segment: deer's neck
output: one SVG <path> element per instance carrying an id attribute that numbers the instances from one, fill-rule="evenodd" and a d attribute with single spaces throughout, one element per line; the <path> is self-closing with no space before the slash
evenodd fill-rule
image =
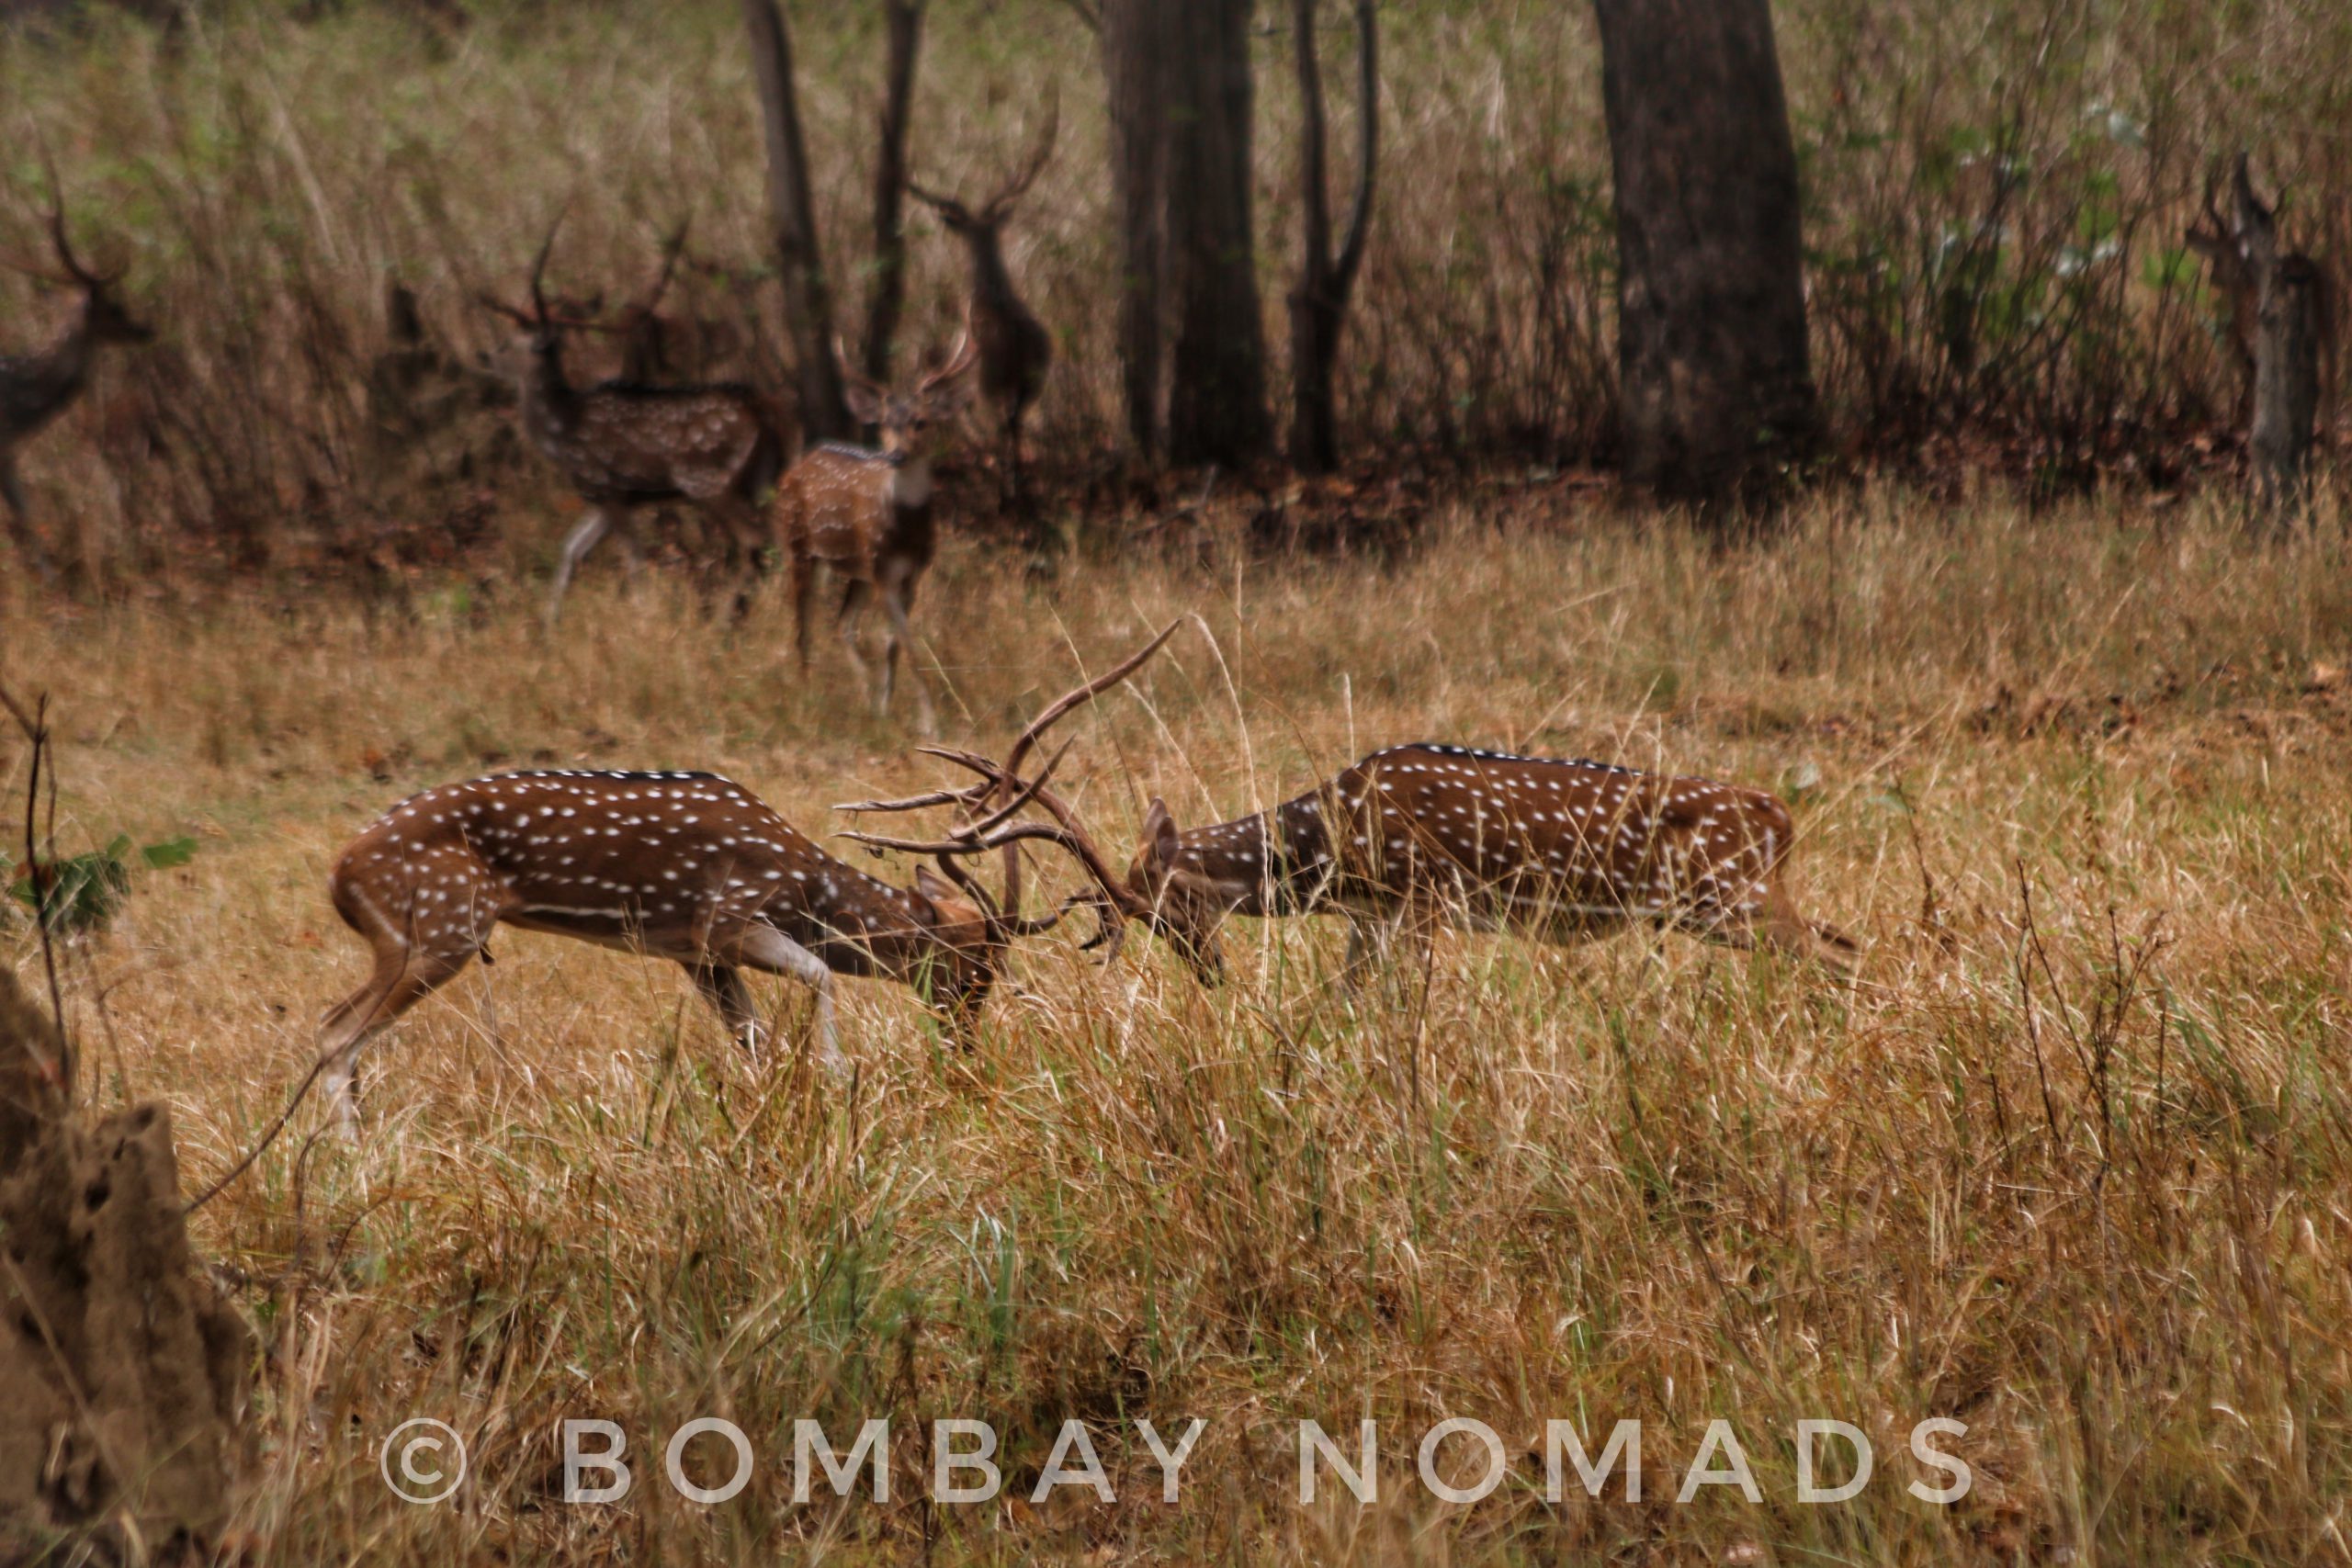
<path id="1" fill-rule="evenodd" d="M 1232 912 L 1249 915 L 1299 914 L 1318 908 L 1328 894 L 1335 863 L 1324 822 L 1325 803 L 1312 794 L 1250 816 L 1192 829 L 1182 834 L 1177 865 Z"/>
<path id="2" fill-rule="evenodd" d="M 9 378 L 14 382 L 12 407 L 4 421 L 8 435 L 26 435 L 42 427 L 70 405 L 85 388 L 95 348 L 88 322 L 87 305 L 46 349 L 17 360 L 11 366 Z"/>
<path id="3" fill-rule="evenodd" d="M 929 456 L 910 455 L 892 468 L 887 483 L 888 498 L 892 506 L 902 512 L 918 512 L 928 508 L 933 499 L 935 479 Z"/>
<path id="4" fill-rule="evenodd" d="M 1016 313 L 1021 306 L 1002 254 L 999 237 L 991 231 L 971 235 L 969 245 L 972 272 L 972 292 L 976 305 L 1007 313 Z"/>
<path id="5" fill-rule="evenodd" d="M 566 378 L 559 343 L 528 351 L 517 383 L 522 419 L 529 434 L 542 446 L 566 436 L 577 423 L 580 399 Z"/>
<path id="6" fill-rule="evenodd" d="M 929 963 L 942 955 L 942 942 L 922 917 L 914 897 L 828 856 L 806 886 L 792 890 L 806 929 L 792 933 L 837 973 L 913 982 Z"/>

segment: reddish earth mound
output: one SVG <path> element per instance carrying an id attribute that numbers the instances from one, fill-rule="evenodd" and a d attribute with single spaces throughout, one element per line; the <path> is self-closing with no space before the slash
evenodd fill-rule
<path id="1" fill-rule="evenodd" d="M 90 1122 L 75 1110 L 60 1080 L 61 1043 L 50 1022 L 0 969 L 0 1562 L 68 1556 L 79 1541 L 96 1561 L 192 1557 L 220 1533 L 228 1507 L 251 1343 L 243 1322 L 196 1266 L 187 1240 L 168 1111 L 152 1101 Z"/>

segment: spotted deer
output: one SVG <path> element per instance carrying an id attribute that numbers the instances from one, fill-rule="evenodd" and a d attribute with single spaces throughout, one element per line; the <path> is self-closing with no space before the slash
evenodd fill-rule
<path id="1" fill-rule="evenodd" d="M 1556 943 L 1584 941 L 1639 924 L 1669 927 L 1729 947 L 1767 947 L 1845 966 L 1856 947 L 1845 934 L 1798 913 L 1787 874 L 1796 830 L 1785 806 L 1767 793 L 1703 779 L 1651 773 L 1596 761 L 1531 758 L 1420 742 L 1379 750 L 1308 792 L 1263 812 L 1186 831 L 1159 798 L 1148 807 L 1141 848 L 1124 877 L 1115 874 L 1068 805 L 1042 784 L 1021 784 L 1022 746 L 1002 764 L 967 752 L 939 752 L 989 781 L 964 792 L 967 811 L 1021 789 L 1053 819 L 995 829 L 995 842 L 1025 838 L 1062 844 L 1089 870 L 1102 926 L 1088 945 L 1117 950 L 1127 919 L 1143 924 L 1170 943 L 1205 984 L 1224 971 L 1217 930 L 1227 917 L 1342 913 L 1351 924 L 1346 978 L 1357 985 L 1400 934 L 1421 957 L 1439 925 L 1517 930 Z"/>
<path id="2" fill-rule="evenodd" d="M 1226 915 L 1280 916 L 1338 911 L 1351 921 L 1347 974 L 1356 980 L 1398 934 L 1422 955 L 1439 924 L 1514 929 L 1553 942 L 1577 942 L 1639 924 L 1668 927 L 1734 948 L 1765 947 L 1844 964 L 1855 949 L 1844 933 L 1799 915 L 1786 876 L 1796 831 L 1785 806 L 1769 794 L 1740 786 L 1585 761 L 1527 758 L 1452 745 L 1415 743 L 1375 751 L 1316 789 L 1261 813 L 1186 831 L 1161 800 L 1152 800 L 1119 908 L 1169 941 L 1204 981 L 1222 973 L 1217 928 Z"/>
<path id="3" fill-rule="evenodd" d="M 561 357 L 566 332 L 602 329 L 594 304 L 584 311 L 551 309 L 543 292 L 543 277 L 555 235 L 551 225 L 530 272 L 527 310 L 483 295 L 480 303 L 518 324 L 515 372 L 521 426 L 527 439 L 561 471 L 589 509 L 563 541 L 545 614 L 552 626 L 579 564 L 614 529 L 628 535 L 638 508 L 668 501 L 688 501 L 718 524 L 736 570 L 739 606 L 746 594 L 760 547 L 757 503 L 782 467 L 783 445 L 764 402 L 753 389 L 735 382 L 653 387 L 618 379 L 577 389 L 568 380 Z"/>
<path id="4" fill-rule="evenodd" d="M 1009 864 L 1001 904 L 947 858 L 944 877 L 922 866 L 910 887 L 892 886 L 833 858 L 739 784 L 704 772 L 536 771 L 496 774 L 433 788 L 399 804 L 351 842 L 334 864 L 328 887 L 335 911 L 374 951 L 372 976 L 324 1016 L 318 1044 L 343 1128 L 356 1134 L 353 1077 L 359 1051 L 411 1008 L 459 974 L 500 923 L 678 962 L 745 1048 L 757 1052 L 765 1035 L 741 972 L 747 968 L 792 977 L 816 990 L 818 1050 L 827 1066 L 840 1066 L 832 976 L 890 977 L 916 987 L 966 1044 L 1012 939 L 1048 930 L 1060 916 L 1023 917 L 1018 862 Z"/>
<path id="5" fill-rule="evenodd" d="M 1003 257 L 1003 227 L 1052 154 L 1058 125 L 1057 100 L 1051 107 L 1035 146 L 1013 175 L 975 209 L 951 195 L 936 192 L 910 181 L 907 189 L 936 212 L 946 227 L 967 245 L 970 265 L 969 324 L 978 355 L 980 392 L 998 420 L 1000 506 L 1018 505 L 1022 489 L 1022 431 L 1026 412 L 1041 392 L 1052 360 L 1051 336 L 1019 295 Z"/>
<path id="6" fill-rule="evenodd" d="M 804 671 L 810 662 L 810 611 L 817 568 L 821 564 L 842 580 L 842 595 L 835 625 L 860 683 L 870 687 L 876 713 L 888 711 L 901 646 L 910 640 L 909 617 L 917 585 L 936 552 L 933 462 L 941 432 L 968 397 L 974 340 L 967 332 L 945 364 L 922 377 L 910 392 L 891 391 L 858 375 L 841 355 L 851 412 L 860 422 L 879 426 L 883 444 L 878 451 L 831 441 L 811 448 L 794 464 L 778 484 L 772 508 L 773 538 L 790 564 L 797 652 Z M 887 618 L 882 671 L 876 683 L 859 649 L 859 622 L 869 601 L 879 597 Z M 930 698 L 919 674 L 912 681 L 920 730 L 928 736 L 936 727 Z"/>
<path id="7" fill-rule="evenodd" d="M 141 345 L 153 340 L 153 329 L 133 318 L 113 295 L 120 272 L 98 273 L 84 264 L 71 248 L 61 199 L 51 206 L 48 224 L 58 271 L 17 259 L 8 264 L 28 275 L 81 291 L 77 314 L 46 350 L 0 358 L 0 495 L 9 509 L 10 535 L 19 553 L 40 577 L 53 582 L 59 575 L 33 527 L 16 466 L 17 450 L 58 417 L 85 392 L 97 351 L 107 345 Z"/>

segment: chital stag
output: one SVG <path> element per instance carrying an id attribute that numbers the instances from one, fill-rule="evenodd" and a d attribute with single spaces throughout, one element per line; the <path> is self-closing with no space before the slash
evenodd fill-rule
<path id="1" fill-rule="evenodd" d="M 1849 937 L 1799 914 L 1787 878 L 1795 829 L 1785 806 L 1768 793 L 1700 778 L 1651 773 L 1594 761 L 1529 758 L 1423 742 L 1372 753 L 1317 788 L 1262 813 L 1185 831 L 1161 800 L 1151 802 L 1120 908 L 1169 940 L 1205 980 L 1222 972 L 1216 928 L 1227 914 L 1270 916 L 1340 911 L 1351 922 L 1348 968 L 1352 979 L 1400 933 L 1419 957 L 1439 924 L 1515 929 L 1551 942 L 1577 942 L 1639 924 L 1673 928 L 1730 947 L 1763 946 L 1842 964 L 1855 950 Z"/>
<path id="2" fill-rule="evenodd" d="M 359 1051 L 410 1008 L 458 974 L 501 923 L 677 961 L 746 1048 L 757 1049 L 764 1033 L 740 971 L 748 968 L 794 977 L 816 990 L 819 1053 L 828 1066 L 840 1064 L 832 976 L 888 977 L 917 987 L 966 1043 L 1012 939 L 1047 930 L 1059 917 L 1023 918 L 1017 864 L 1010 867 L 1001 905 L 947 858 L 941 863 L 955 882 L 919 867 L 912 887 L 893 887 L 830 856 L 742 786 L 712 773 L 536 771 L 494 775 L 436 787 L 399 804 L 345 849 L 329 880 L 335 910 L 374 949 L 373 975 L 326 1014 L 318 1043 L 344 1128 L 357 1130 L 352 1079 Z"/>
<path id="3" fill-rule="evenodd" d="M 772 513 L 775 540 L 790 563 L 797 650 L 804 671 L 810 662 L 810 614 L 816 568 L 824 564 L 843 582 L 836 627 L 861 684 L 871 686 L 876 712 L 888 712 L 901 646 L 910 639 L 908 618 L 918 582 L 936 552 L 933 462 L 938 434 L 968 397 L 974 343 L 967 332 L 946 363 L 922 378 L 910 392 L 889 391 L 857 375 L 842 355 L 851 412 L 863 423 L 879 425 L 884 446 L 878 451 L 830 441 L 813 447 L 795 463 L 777 486 Z M 887 618 L 883 668 L 877 685 L 859 650 L 859 623 L 867 603 L 878 596 Z M 918 674 L 912 678 L 920 730 L 931 734 L 936 723 L 927 691 Z"/>
<path id="4" fill-rule="evenodd" d="M 17 449 L 63 412 L 85 390 L 96 351 L 107 344 L 141 344 L 153 339 L 153 331 L 130 315 L 112 293 L 120 273 L 96 273 L 79 260 L 70 245 L 61 200 L 50 209 L 49 228 L 59 272 L 18 260 L 10 264 L 29 275 L 81 290 L 81 305 L 74 320 L 46 350 L 17 356 L 0 356 L 0 495 L 9 509 L 10 533 L 17 549 L 41 577 L 53 581 L 58 575 L 34 529 L 16 467 Z"/>
<path id="5" fill-rule="evenodd" d="M 732 383 L 651 387 L 619 380 L 576 389 L 567 379 L 561 359 L 566 331 L 600 328 L 593 308 L 582 313 L 551 310 L 541 287 L 556 230 L 551 226 L 531 270 L 527 310 L 484 296 L 481 303 L 515 321 L 521 329 L 516 370 L 521 422 L 526 437 L 559 468 L 589 508 L 563 543 L 546 612 L 551 625 L 580 562 L 616 527 L 627 534 L 639 507 L 671 501 L 688 501 L 718 523 L 737 568 L 739 604 L 746 592 L 761 543 L 756 503 L 782 466 L 783 446 L 762 398 L 749 386 Z"/>
<path id="6" fill-rule="evenodd" d="M 976 209 L 910 181 L 908 190 L 936 211 L 944 223 L 967 247 L 970 264 L 969 328 L 978 353 L 979 389 L 998 418 L 1001 505 L 1020 503 L 1022 486 L 1022 431 L 1025 414 L 1041 392 L 1053 355 L 1049 333 L 1019 296 L 1006 265 L 1001 247 L 1003 226 L 1051 156 L 1058 123 L 1057 102 L 1052 106 L 1034 148 L 1012 175 Z"/>
<path id="7" fill-rule="evenodd" d="M 1800 915 L 1789 885 L 1788 860 L 1796 834 L 1787 808 L 1770 794 L 1709 780 L 1650 773 L 1595 761 L 1535 759 L 1424 742 L 1376 751 L 1315 789 L 1262 813 L 1182 830 L 1162 800 L 1149 803 L 1141 848 L 1124 878 L 1115 874 L 1068 806 L 1046 787 L 1019 784 L 1019 750 L 1002 765 L 963 753 L 944 753 L 990 781 L 965 793 L 974 807 L 1020 788 L 1055 820 L 996 829 L 996 842 L 1015 837 L 1059 842 L 1092 874 L 1104 924 L 1092 942 L 1116 949 L 1126 919 L 1143 923 L 1171 944 L 1205 983 L 1222 976 L 1218 929 L 1226 917 L 1342 913 L 1351 924 L 1346 973 L 1354 985 L 1401 934 L 1420 957 L 1440 924 L 1520 931 L 1551 942 L 1579 942 L 1640 924 L 1671 928 L 1731 947 L 1764 946 L 1844 966 L 1856 950 L 1848 936 Z"/>

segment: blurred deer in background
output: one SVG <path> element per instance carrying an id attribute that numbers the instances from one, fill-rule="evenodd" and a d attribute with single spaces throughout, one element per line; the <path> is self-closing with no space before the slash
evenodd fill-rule
<path id="1" fill-rule="evenodd" d="M 543 293 L 543 278 L 556 231 L 551 225 L 531 271 L 527 310 L 485 296 L 480 301 L 521 327 L 514 373 L 520 395 L 520 421 L 526 438 L 558 467 L 590 508 L 564 541 L 546 612 L 551 625 L 581 560 L 616 526 L 627 534 L 639 507 L 668 501 L 689 501 L 721 527 L 736 573 L 738 608 L 746 600 L 761 542 L 756 502 L 782 467 L 783 445 L 770 411 L 754 389 L 735 382 L 660 387 L 611 379 L 582 389 L 570 385 L 561 360 L 566 331 L 611 329 L 597 317 L 597 301 L 578 311 L 552 310 Z"/>
<path id="2" fill-rule="evenodd" d="M 858 375 L 837 345 L 850 412 L 862 423 L 879 426 L 883 444 L 879 451 L 837 443 L 822 443 L 804 454 L 778 483 L 772 513 L 774 538 L 790 563 L 797 651 L 803 671 L 810 662 L 810 612 L 816 570 L 821 563 L 842 581 L 842 597 L 836 619 L 838 632 L 861 684 L 870 686 L 875 712 L 888 712 L 901 647 L 910 642 L 909 617 L 918 582 L 936 551 L 933 464 L 941 433 L 969 399 L 975 340 L 967 331 L 946 363 L 922 377 L 910 391 L 889 390 Z M 879 596 L 887 620 L 883 668 L 876 684 L 859 649 L 858 628 L 865 606 Z M 935 730 L 935 716 L 920 674 L 912 677 L 919 728 L 926 737 Z"/>
<path id="3" fill-rule="evenodd" d="M 2238 415 L 2248 430 L 2257 498 L 2266 508 L 2290 507 L 2302 492 L 2309 452 L 2335 378 L 2336 291 L 2329 274 L 2305 253 L 2282 251 L 2272 209 L 2261 201 L 2251 182 L 2248 155 L 2240 151 L 2232 165 L 2232 206 L 2226 220 L 2217 207 L 2215 180 L 2206 182 L 2200 220 L 2186 230 L 2185 243 L 2208 261 L 2214 282 L 2230 306 L 2229 344 L 2243 377 Z"/>
<path id="4" fill-rule="evenodd" d="M 16 465 L 17 449 L 62 413 L 85 390 L 96 351 L 108 344 L 141 344 L 153 341 L 153 329 L 131 317 L 112 293 L 121 272 L 96 273 L 81 262 L 72 250 L 53 170 L 51 174 L 52 202 L 47 223 L 59 271 L 15 258 L 8 265 L 32 276 L 81 291 L 79 312 L 47 350 L 0 358 L 0 496 L 8 507 L 10 535 L 18 551 L 43 580 L 54 582 L 59 575 L 33 526 Z"/>
<path id="5" fill-rule="evenodd" d="M 967 327 L 978 349 L 979 389 L 999 420 L 1000 506 L 1018 505 L 1022 499 L 1022 431 L 1025 414 L 1042 390 L 1052 358 L 1051 335 L 1019 297 L 1004 260 L 1001 244 L 1003 226 L 1050 158 L 1057 136 L 1057 99 L 1048 107 L 1046 121 L 1031 152 L 1012 175 L 975 210 L 956 198 L 909 181 L 908 191 L 936 211 L 948 229 L 966 243 L 972 269 Z"/>

